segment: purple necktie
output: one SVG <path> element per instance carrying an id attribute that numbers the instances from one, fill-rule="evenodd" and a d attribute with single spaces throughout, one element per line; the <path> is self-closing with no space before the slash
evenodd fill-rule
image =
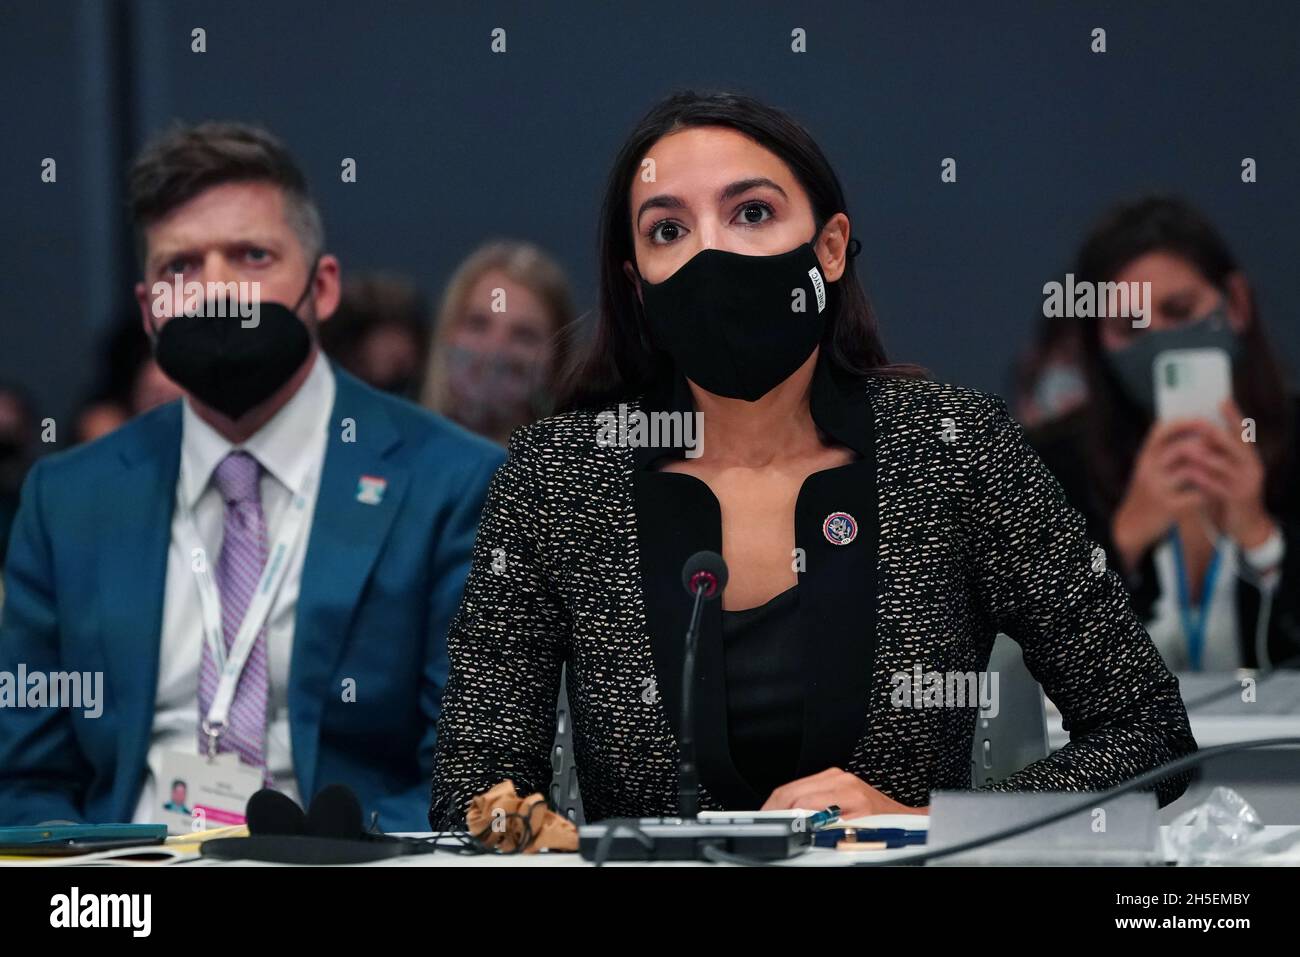
<path id="1" fill-rule="evenodd" d="M 214 483 L 225 505 L 222 547 L 216 569 L 216 582 L 220 597 L 222 628 L 226 653 L 230 651 L 253 596 L 267 558 L 268 546 L 266 525 L 259 493 L 260 464 L 247 452 L 237 451 L 227 454 L 214 471 Z M 236 751 L 243 763 L 266 770 L 264 753 L 267 717 L 268 685 L 267 644 L 264 625 L 256 638 L 238 684 L 223 733 L 218 740 L 218 751 Z M 220 673 L 209 644 L 204 641 L 199 686 L 200 719 L 207 717 L 219 683 Z M 199 733 L 200 753 L 207 754 L 208 741 L 201 727 Z"/>

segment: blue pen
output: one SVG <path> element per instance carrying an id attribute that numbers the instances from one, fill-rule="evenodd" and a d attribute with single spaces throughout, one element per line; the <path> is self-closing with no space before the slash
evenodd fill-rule
<path id="1" fill-rule="evenodd" d="M 926 830 L 909 830 L 898 828 L 839 828 L 824 828 L 814 834 L 814 846 L 834 848 L 842 840 L 850 840 L 862 843 L 883 843 L 888 848 L 925 844 L 928 834 Z"/>
<path id="2" fill-rule="evenodd" d="M 806 819 L 806 824 L 810 829 L 815 830 L 826 826 L 840 819 L 841 810 L 838 805 L 830 805 L 825 810 L 814 813 Z"/>

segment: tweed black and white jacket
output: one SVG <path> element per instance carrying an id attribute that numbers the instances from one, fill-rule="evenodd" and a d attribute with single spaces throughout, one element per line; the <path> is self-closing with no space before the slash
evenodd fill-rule
<path id="1" fill-rule="evenodd" d="M 908 378 L 851 379 L 819 361 L 810 396 L 813 419 L 824 433 L 860 453 L 855 463 L 809 475 L 799 494 L 795 517 L 805 706 L 799 777 L 840 766 L 901 803 L 924 806 L 932 789 L 968 789 L 976 703 L 900 695 L 901 676 L 981 673 L 998 631 L 1020 643 L 1027 666 L 1063 715 L 1071 743 L 993 787 L 1004 790 L 1102 790 L 1196 749 L 1177 684 L 1132 610 L 1123 585 L 1000 400 L 971 390 Z M 692 476 L 650 468 L 663 449 L 613 445 L 597 410 L 559 414 L 516 431 L 487 498 L 463 600 L 449 632 L 450 673 L 439 722 L 429 822 L 436 829 L 462 826 L 469 800 L 509 777 L 521 794 L 548 790 L 560 671 L 566 663 L 579 785 L 588 820 L 676 813 L 683 637 L 691 605 L 679 578 L 684 560 L 701 548 L 722 552 L 720 507 L 706 485 Z M 735 770 L 728 747 L 720 602 L 712 602 L 701 624 L 695 711 L 702 808 L 751 809 L 764 801 Z M 624 411 L 690 410 L 689 393 L 680 377 Z M 1190 778 L 1184 773 L 1155 787 L 1162 806 L 1181 794 Z M 840 511 L 852 517 L 856 532 L 846 545 L 843 523 L 830 536 L 825 520 Z"/>

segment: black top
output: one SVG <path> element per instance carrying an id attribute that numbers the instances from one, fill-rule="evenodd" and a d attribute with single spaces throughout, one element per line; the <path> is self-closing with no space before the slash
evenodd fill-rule
<path id="1" fill-rule="evenodd" d="M 808 474 L 799 490 L 794 509 L 794 544 L 802 556 L 797 599 L 787 611 L 802 649 L 796 672 L 803 698 L 800 747 L 794 769 L 780 783 L 822 772 L 831 767 L 849 768 L 862 737 L 863 717 L 874 681 L 875 605 L 865 597 L 877 594 L 876 461 L 872 407 L 864 381 L 843 375 L 821 361 L 811 384 L 809 407 L 816 426 L 828 439 L 857 453 L 852 462 Z M 673 437 L 646 435 L 647 441 L 629 441 L 632 469 L 631 508 L 636 535 L 639 591 L 643 594 L 648 637 L 656 675 L 655 687 L 673 730 L 680 720 L 684 636 L 692 606 L 684 597 L 679 570 L 689 556 L 703 549 L 723 554 L 721 505 L 707 483 L 695 476 L 663 467 L 666 459 L 686 459 L 686 448 Z M 702 793 L 723 809 L 758 809 L 771 794 L 748 780 L 733 759 L 720 601 L 705 604 L 700 622 L 695 707 L 695 741 Z M 695 411 L 689 384 L 681 374 L 657 382 L 642 406 L 652 417 L 663 411 L 689 414 Z M 850 518 L 857 533 L 844 545 L 826 533 L 826 520 L 838 512 Z"/>
<path id="2" fill-rule="evenodd" d="M 758 607 L 722 613 L 728 736 L 732 758 L 737 771 L 765 801 L 774 789 L 795 779 L 802 739 L 804 695 L 801 644 L 798 640 L 798 586 L 793 586 Z"/>

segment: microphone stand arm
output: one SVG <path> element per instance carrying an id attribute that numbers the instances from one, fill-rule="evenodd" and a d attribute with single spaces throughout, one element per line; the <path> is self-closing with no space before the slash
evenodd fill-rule
<path id="1" fill-rule="evenodd" d="M 686 634 L 683 664 L 679 773 L 679 816 L 685 820 L 697 819 L 699 808 L 699 785 L 696 761 L 693 718 L 694 708 L 695 661 L 701 615 L 706 587 L 702 584 L 695 587 L 695 598 L 689 625 Z"/>

